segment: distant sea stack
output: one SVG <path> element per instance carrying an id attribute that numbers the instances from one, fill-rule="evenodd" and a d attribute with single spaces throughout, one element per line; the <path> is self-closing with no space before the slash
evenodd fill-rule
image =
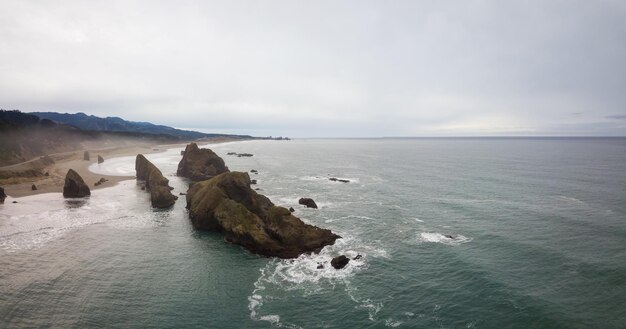
<path id="1" fill-rule="evenodd" d="M 65 182 L 63 190 L 63 196 L 66 198 L 79 198 L 83 197 L 90 196 L 90 189 L 79 174 L 75 171 L 73 169 L 69 169 L 67 173 L 65 178 Z"/>
<path id="2" fill-rule="evenodd" d="M 97 160 L 98 164 L 100 164 L 104 162 L 104 160 L 102 156 L 100 155 L 98 155 Z"/>
<path id="3" fill-rule="evenodd" d="M 244 247 L 252 252 L 266 256 L 285 258 L 294 258 L 304 253 L 319 252 L 324 246 L 332 244 L 341 237 L 328 230 L 303 223 L 300 219 L 292 215 L 288 209 L 274 205 L 268 198 L 255 192 L 250 187 L 250 178 L 247 173 L 239 172 L 227 172 L 208 180 L 195 183 L 189 190 L 186 197 L 189 216 L 194 226 L 199 229 L 212 230 L 223 232 L 227 241 Z"/>
<path id="4" fill-rule="evenodd" d="M 194 181 L 206 180 L 215 176 L 229 171 L 225 164 L 223 159 L 213 152 L 212 150 L 198 147 L 196 143 L 192 143 L 186 146 L 183 157 L 178 166 L 177 173 L 178 176 L 185 177 Z"/>
<path id="5" fill-rule="evenodd" d="M 0 187 L 0 203 L 3 203 L 7 196 L 5 193 L 4 188 L 2 187 Z"/>
<path id="6" fill-rule="evenodd" d="M 135 166 L 137 179 L 145 181 L 145 186 L 150 192 L 152 206 L 156 208 L 167 208 L 173 205 L 178 198 L 171 193 L 171 188 L 169 185 L 169 180 L 164 177 L 159 169 L 141 154 L 137 154 Z"/>

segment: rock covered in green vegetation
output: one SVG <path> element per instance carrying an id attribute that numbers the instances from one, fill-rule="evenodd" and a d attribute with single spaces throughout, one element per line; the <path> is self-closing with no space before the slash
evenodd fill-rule
<path id="1" fill-rule="evenodd" d="M 266 256 L 273 256 L 283 258 L 294 258 L 304 253 L 319 252 L 324 246 L 333 244 L 340 237 L 329 230 L 320 228 L 303 223 L 300 219 L 292 215 L 288 209 L 274 205 L 268 198 L 255 192 L 250 187 L 250 178 L 247 173 L 239 172 L 227 172 L 208 180 L 195 183 L 189 190 L 186 197 L 190 218 L 195 228 L 210 230 L 215 230 L 223 232 L 227 241 L 244 247 L 252 252 Z"/>
<path id="2" fill-rule="evenodd" d="M 164 177 L 159 169 L 141 154 L 137 154 L 135 166 L 137 179 L 145 181 L 145 185 L 150 193 L 152 206 L 156 208 L 167 208 L 173 205 L 178 198 L 171 193 L 171 188 L 169 185 L 169 180 Z"/>
<path id="3" fill-rule="evenodd" d="M 199 181 L 208 179 L 225 172 L 229 171 L 222 158 L 209 149 L 200 149 L 196 143 L 190 143 L 186 148 L 184 152 L 183 157 L 179 163 L 176 175 L 188 178 L 194 181 Z"/>
<path id="4" fill-rule="evenodd" d="M 75 171 L 73 169 L 69 169 L 65 177 L 65 181 L 63 191 L 63 196 L 66 198 L 76 198 L 85 197 L 90 195 L 90 189 L 79 174 Z"/>

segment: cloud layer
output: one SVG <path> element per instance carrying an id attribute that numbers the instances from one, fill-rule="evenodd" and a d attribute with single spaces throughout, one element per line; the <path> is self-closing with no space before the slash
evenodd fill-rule
<path id="1" fill-rule="evenodd" d="M 0 107 L 28 111 L 82 112 L 219 132 L 251 133 L 256 135 L 327 136 L 583 135 L 626 135 L 626 3 L 622 1 L 294 1 L 113 1 L 99 2 L 69 1 L 49 2 L 8 0 L 0 2 Z"/>

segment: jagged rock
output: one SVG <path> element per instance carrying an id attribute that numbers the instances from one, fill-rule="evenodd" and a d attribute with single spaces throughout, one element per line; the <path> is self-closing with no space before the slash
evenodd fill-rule
<path id="1" fill-rule="evenodd" d="M 299 204 L 304 205 L 309 208 L 313 208 L 317 209 L 318 207 L 314 200 L 310 198 L 300 198 L 299 200 Z"/>
<path id="2" fill-rule="evenodd" d="M 331 260 L 331 265 L 336 269 L 340 269 L 344 268 L 349 262 L 351 260 L 344 255 L 341 255 L 336 257 Z"/>
<path id="3" fill-rule="evenodd" d="M 31 190 L 35 191 L 36 189 L 37 191 L 37 186 L 34 184 L 31 185 Z"/>
<path id="4" fill-rule="evenodd" d="M 222 158 L 209 149 L 199 149 L 196 143 L 190 143 L 185 149 L 183 157 L 178 166 L 177 175 L 188 178 L 194 181 L 198 181 L 205 180 L 225 172 L 229 171 Z"/>
<path id="5" fill-rule="evenodd" d="M 103 163 L 104 161 L 103 157 L 100 155 L 98 155 L 97 160 L 98 164 Z"/>
<path id="6" fill-rule="evenodd" d="M 7 196 L 5 193 L 4 188 L 2 187 L 0 187 L 0 203 L 3 203 Z"/>
<path id="7" fill-rule="evenodd" d="M 65 182 L 63 190 L 63 196 L 66 198 L 76 198 L 85 197 L 90 195 L 90 189 L 79 174 L 75 171 L 73 169 L 69 169 L 65 177 Z"/>
<path id="8" fill-rule="evenodd" d="M 137 154 L 135 166 L 137 179 L 145 181 L 145 187 L 150 193 L 152 206 L 156 208 L 168 208 L 174 204 L 178 197 L 172 194 L 169 184 L 169 180 L 164 177 L 159 169 L 141 154 Z"/>
<path id="9" fill-rule="evenodd" d="M 90 155 L 89 151 L 84 151 L 84 159 L 85 161 L 89 161 L 90 159 Z"/>
<path id="10" fill-rule="evenodd" d="M 294 211 L 295 213 L 295 210 L 292 206 L 291 208 L 290 206 L 289 211 L 293 213 Z"/>
<path id="11" fill-rule="evenodd" d="M 251 180 L 251 184 L 253 185 L 257 184 L 257 180 L 256 179 L 252 179 L 254 180 Z"/>
<path id="12" fill-rule="evenodd" d="M 294 216 L 285 208 L 276 206 L 266 197 L 257 193 L 250 188 L 250 178 L 247 173 L 239 172 L 229 172 L 218 175 L 209 180 L 198 182 L 192 185 L 187 194 L 187 207 L 192 224 L 198 229 L 213 230 L 223 232 L 227 241 L 244 247 L 252 252 L 267 256 L 274 256 L 282 258 L 294 258 L 304 253 L 319 252 L 324 246 L 333 244 L 340 237 L 329 230 L 320 228 L 303 223 L 300 219 Z"/>

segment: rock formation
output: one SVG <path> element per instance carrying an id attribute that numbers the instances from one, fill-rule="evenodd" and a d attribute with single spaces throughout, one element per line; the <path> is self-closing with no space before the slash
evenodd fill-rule
<path id="1" fill-rule="evenodd" d="M 186 197 L 190 218 L 195 228 L 223 232 L 227 241 L 244 247 L 252 252 L 267 256 L 274 256 L 282 258 L 294 258 L 303 253 L 318 252 L 326 245 L 331 245 L 340 237 L 329 230 L 320 228 L 303 223 L 300 219 L 292 215 L 288 209 L 274 205 L 268 198 L 255 192 L 250 187 L 250 178 L 247 173 L 239 172 L 228 172 L 219 175 L 209 180 L 198 182 L 191 186 Z"/>
<path id="2" fill-rule="evenodd" d="M 329 178 L 330 181 L 340 182 L 345 183 L 349 183 L 350 181 L 346 179 L 341 179 L 333 177 Z"/>
<path id="3" fill-rule="evenodd" d="M 103 157 L 100 155 L 98 155 L 97 160 L 98 164 L 103 163 L 104 161 Z"/>
<path id="4" fill-rule="evenodd" d="M 66 198 L 78 198 L 88 196 L 90 195 L 90 189 L 79 174 L 75 171 L 73 169 L 69 169 L 67 173 L 65 178 L 65 182 L 63 190 L 63 196 Z"/>
<path id="5" fill-rule="evenodd" d="M 313 199 L 309 198 L 300 198 L 299 200 L 299 204 L 304 205 L 308 208 L 313 208 L 317 209 L 318 207 Z"/>
<path id="6" fill-rule="evenodd" d="M 37 191 L 37 186 L 34 184 L 31 185 L 31 190 L 35 191 L 36 189 Z"/>
<path id="7" fill-rule="evenodd" d="M 177 175 L 188 178 L 194 181 L 198 181 L 205 180 L 225 172 L 229 171 L 222 158 L 209 149 L 199 149 L 196 143 L 191 143 L 185 149 L 183 157 L 178 166 Z"/>
<path id="8" fill-rule="evenodd" d="M 98 186 L 108 181 L 108 180 L 104 178 L 100 178 L 97 182 L 94 183 L 94 186 Z"/>
<path id="9" fill-rule="evenodd" d="M 5 193 L 4 188 L 2 187 L 0 187 L 0 203 L 3 203 L 7 196 Z"/>
<path id="10" fill-rule="evenodd" d="M 173 205 L 178 198 L 171 193 L 171 188 L 169 185 L 169 180 L 164 177 L 159 169 L 141 154 L 137 154 L 135 166 L 137 179 L 145 181 L 145 187 L 150 193 L 152 206 L 156 208 L 167 208 Z"/>
<path id="11" fill-rule="evenodd" d="M 89 161 L 90 159 L 90 155 L 89 151 L 84 151 L 84 159 L 85 161 Z"/>
<path id="12" fill-rule="evenodd" d="M 336 257 L 331 260 L 331 265 L 336 269 L 340 269 L 344 268 L 349 262 L 351 260 L 344 255 L 341 255 Z"/>

